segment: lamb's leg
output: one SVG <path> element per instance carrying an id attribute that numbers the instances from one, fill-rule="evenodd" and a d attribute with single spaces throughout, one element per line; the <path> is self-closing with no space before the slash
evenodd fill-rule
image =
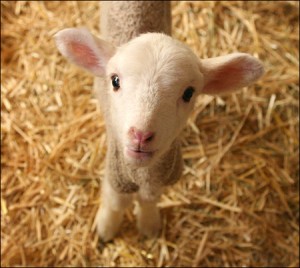
<path id="1" fill-rule="evenodd" d="M 97 214 L 97 229 L 99 236 L 102 241 L 106 242 L 114 238 L 114 237 L 118 231 L 123 219 L 124 214 L 127 207 L 131 204 L 132 200 L 132 194 L 121 194 L 116 192 L 111 186 L 107 179 L 104 179 L 102 186 L 102 196 L 101 198 L 102 202 Z"/>
<path id="2" fill-rule="evenodd" d="M 144 193 L 140 192 L 137 199 L 138 203 L 136 208 L 137 220 L 137 225 L 140 232 L 142 234 L 149 238 L 150 238 L 154 237 L 158 235 L 161 227 L 161 222 L 159 208 L 157 207 L 157 203 L 159 199 L 161 191 L 158 188 L 155 195 L 150 197 Z"/>

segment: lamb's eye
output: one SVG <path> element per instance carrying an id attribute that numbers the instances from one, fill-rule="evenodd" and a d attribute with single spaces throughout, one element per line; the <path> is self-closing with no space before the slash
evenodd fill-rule
<path id="1" fill-rule="evenodd" d="M 111 78 L 112 82 L 112 84 L 114 91 L 117 91 L 120 87 L 120 81 L 118 76 L 117 75 L 113 75 Z"/>
<path id="2" fill-rule="evenodd" d="M 195 90 L 194 89 L 193 87 L 188 87 L 184 92 L 182 96 L 183 101 L 185 102 L 189 102 L 193 95 Z"/>

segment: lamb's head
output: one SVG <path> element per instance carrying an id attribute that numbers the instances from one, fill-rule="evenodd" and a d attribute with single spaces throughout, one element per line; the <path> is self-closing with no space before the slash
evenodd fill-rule
<path id="1" fill-rule="evenodd" d="M 110 89 L 111 117 L 119 141 L 122 145 L 126 157 L 129 161 L 141 164 L 151 164 L 168 149 L 183 127 L 192 108 L 196 97 L 202 84 L 202 78 L 197 59 L 190 49 L 170 37 L 163 34 L 152 33 L 142 35 L 119 48 L 109 62 L 107 66 L 107 77 Z"/>
<path id="2" fill-rule="evenodd" d="M 93 36 L 86 29 L 66 29 L 59 32 L 56 36 L 57 45 L 61 53 L 73 62 L 98 76 L 106 77 L 107 85 L 105 95 L 107 101 L 109 118 L 112 129 L 111 133 L 117 141 L 127 161 L 140 166 L 150 165 L 166 152 L 177 137 L 184 126 L 195 102 L 197 95 L 202 94 L 223 94 L 251 84 L 259 78 L 263 72 L 262 64 L 252 56 L 242 53 L 235 53 L 215 58 L 201 60 L 185 45 L 166 35 L 158 33 L 150 33 L 144 34 L 117 48 L 108 43 Z"/>

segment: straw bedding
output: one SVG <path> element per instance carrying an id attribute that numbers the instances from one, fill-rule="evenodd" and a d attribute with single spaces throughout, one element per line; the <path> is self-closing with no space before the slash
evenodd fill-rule
<path id="1" fill-rule="evenodd" d="M 253 54 L 264 62 L 266 73 L 260 81 L 236 94 L 219 97 L 204 96 L 199 99 L 182 137 L 185 165 L 183 178 L 162 196 L 160 204 L 163 220 L 162 234 L 158 239 L 144 240 L 138 236 L 133 211 L 128 211 L 119 236 L 112 242 L 105 245 L 98 243 L 95 230 L 94 217 L 98 208 L 106 145 L 105 125 L 97 102 L 93 97 L 92 89 L 93 77 L 68 63 L 60 56 L 53 41 L 53 34 L 62 28 L 87 26 L 94 34 L 98 33 L 99 10 L 98 3 L 69 1 L 65 2 L 1 1 L 1 266 L 244 266 L 299 266 L 299 60 L 299 3 L 291 1 L 279 2 L 172 2 L 173 36 L 188 44 L 203 58 L 221 55 L 239 50 Z"/>

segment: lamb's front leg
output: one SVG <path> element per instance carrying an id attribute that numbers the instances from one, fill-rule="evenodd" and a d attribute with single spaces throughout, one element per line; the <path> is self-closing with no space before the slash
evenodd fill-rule
<path id="1" fill-rule="evenodd" d="M 102 241 L 106 242 L 114 238 L 117 233 L 122 222 L 125 211 L 127 207 L 131 204 L 132 200 L 132 194 L 121 194 L 115 191 L 110 184 L 107 178 L 103 180 L 102 189 L 102 194 L 101 198 L 102 202 L 97 214 L 97 230 L 99 236 Z"/>
<path id="2" fill-rule="evenodd" d="M 159 208 L 157 207 L 157 203 L 160 197 L 161 193 L 161 189 L 156 189 L 155 194 L 148 191 L 143 191 L 143 190 L 138 193 L 138 197 L 137 199 L 138 203 L 136 208 L 137 220 L 137 225 L 140 232 L 142 234 L 149 238 L 154 237 L 158 235 L 161 227 L 161 222 Z"/>

